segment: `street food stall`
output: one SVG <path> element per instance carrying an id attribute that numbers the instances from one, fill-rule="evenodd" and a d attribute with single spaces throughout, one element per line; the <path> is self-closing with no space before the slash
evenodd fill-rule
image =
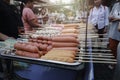
<path id="1" fill-rule="evenodd" d="M 88 6 L 85 6 L 89 4 L 86 0 L 82 1 L 82 0 L 75 1 L 73 0 L 69 0 L 74 2 L 71 3 L 63 2 L 61 0 L 61 3 L 65 3 L 60 5 L 60 1 L 55 0 L 56 2 L 57 3 L 52 3 L 48 1 L 44 1 L 40 0 L 40 1 L 35 2 L 35 6 L 38 12 L 35 13 L 38 13 L 38 18 L 41 24 L 41 20 L 42 22 L 42 27 L 40 28 L 34 28 L 34 31 L 29 31 L 31 32 L 25 33 L 23 32 L 18 35 L 21 37 L 16 40 L 11 39 L 1 42 L 0 43 L 0 57 L 2 62 L 3 70 L 3 76 L 4 80 L 12 80 L 15 76 L 17 80 L 69 80 L 94 80 L 94 68 L 93 63 L 116 64 L 116 61 L 113 56 L 110 52 L 112 52 L 110 50 L 106 48 L 106 44 L 108 43 L 108 38 L 103 38 L 101 39 L 105 41 L 105 44 L 100 42 L 101 38 L 98 38 L 98 35 L 94 32 L 92 28 L 93 27 L 92 25 L 87 23 Z M 83 15 L 79 16 L 81 18 L 76 20 L 76 18 L 74 14 L 77 9 L 81 10 Z M 65 15 L 63 20 L 59 19 L 60 14 L 59 13 L 61 12 L 65 12 L 64 14 L 68 16 L 66 18 Z M 10 65 L 10 70 L 8 72 L 7 67 L 6 60 L 10 60 L 11 66 Z M 43 9 L 45 9 L 45 15 L 43 15 L 39 14 L 39 11 Z M 100 46 L 104 48 L 100 50 L 95 48 Z M 47 16 L 48 20 L 45 19 L 45 22 L 41 19 Z M 69 10 L 70 7 L 72 4 L 72 9 Z M 66 11 L 71 11 L 71 13 L 70 13 Z M 104 34 L 105 37 L 108 34 Z M 58 8 L 55 11 L 54 9 Z M 49 12 L 51 12 L 51 13 L 50 15 Z M 77 3 L 80 2 L 80 4 Z M 81 7 L 79 8 L 76 7 Z M 52 11 L 54 12 L 53 14 Z"/>

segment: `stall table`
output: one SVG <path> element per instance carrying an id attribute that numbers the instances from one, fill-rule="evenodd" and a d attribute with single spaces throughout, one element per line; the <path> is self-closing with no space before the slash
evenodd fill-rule
<path id="1" fill-rule="evenodd" d="M 81 80 L 79 78 L 81 77 L 78 77 L 82 74 L 81 73 L 83 74 L 82 70 L 84 69 L 84 63 L 81 63 L 77 65 L 68 65 L 56 63 L 46 62 L 48 61 L 43 61 L 35 59 L 29 58 L 21 57 L 10 55 L 6 55 L 4 54 L 4 50 L 2 51 L 1 52 L 0 58 L 2 59 L 2 62 L 4 70 L 4 80 L 10 80 L 10 76 L 13 76 L 12 73 L 13 73 L 13 69 L 11 67 L 10 74 L 8 73 L 5 61 L 8 60 L 12 61 L 10 62 L 14 61 L 18 61 L 32 64 L 44 66 L 55 68 L 58 69 L 56 68 L 63 70 L 69 70 L 74 72 L 74 70 L 77 74 L 77 78 L 76 76 L 77 80 Z"/>

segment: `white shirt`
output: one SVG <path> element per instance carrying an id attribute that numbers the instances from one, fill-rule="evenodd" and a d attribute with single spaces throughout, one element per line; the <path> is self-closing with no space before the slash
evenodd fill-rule
<path id="1" fill-rule="evenodd" d="M 107 26 L 109 23 L 109 18 L 108 20 L 109 12 L 108 7 L 104 6 L 101 5 L 99 8 L 93 7 L 95 8 L 91 9 L 90 14 L 88 18 L 88 22 L 94 25 L 94 26 L 97 25 L 98 25 L 98 29 L 101 29 L 105 27 L 103 26 Z"/>
<path id="2" fill-rule="evenodd" d="M 120 2 L 118 3 L 117 3 L 114 5 L 110 14 L 110 16 L 112 16 L 116 18 L 120 18 Z"/>

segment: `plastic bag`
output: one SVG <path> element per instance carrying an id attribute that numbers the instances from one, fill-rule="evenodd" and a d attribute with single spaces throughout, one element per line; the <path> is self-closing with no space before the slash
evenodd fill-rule
<path id="1" fill-rule="evenodd" d="M 13 38 L 10 38 L 4 41 L 4 42 L 7 46 L 7 48 L 12 49 L 10 48 L 14 48 L 14 44 L 18 41 L 17 40 Z"/>

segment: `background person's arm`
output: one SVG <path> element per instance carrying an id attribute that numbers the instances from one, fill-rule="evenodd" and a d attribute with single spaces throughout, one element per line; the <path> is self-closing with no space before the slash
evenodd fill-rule
<path id="1" fill-rule="evenodd" d="M 109 11 L 108 7 L 105 7 L 105 26 L 108 26 L 109 24 Z"/>
<path id="2" fill-rule="evenodd" d="M 117 3 L 113 5 L 115 6 L 113 6 L 111 11 L 109 17 L 110 22 L 116 21 L 118 19 L 115 19 L 113 14 L 116 8 L 117 4 Z"/>
<path id="3" fill-rule="evenodd" d="M 114 18 L 113 17 L 112 22 L 116 21 L 120 21 L 120 18 Z"/>
<path id="4" fill-rule="evenodd" d="M 41 25 L 35 20 L 37 19 L 33 19 L 29 21 L 29 24 L 35 27 L 41 27 Z"/>
<path id="5" fill-rule="evenodd" d="M 92 18 L 92 14 L 93 10 L 92 8 L 89 13 L 88 19 L 88 23 L 91 23 Z"/>

